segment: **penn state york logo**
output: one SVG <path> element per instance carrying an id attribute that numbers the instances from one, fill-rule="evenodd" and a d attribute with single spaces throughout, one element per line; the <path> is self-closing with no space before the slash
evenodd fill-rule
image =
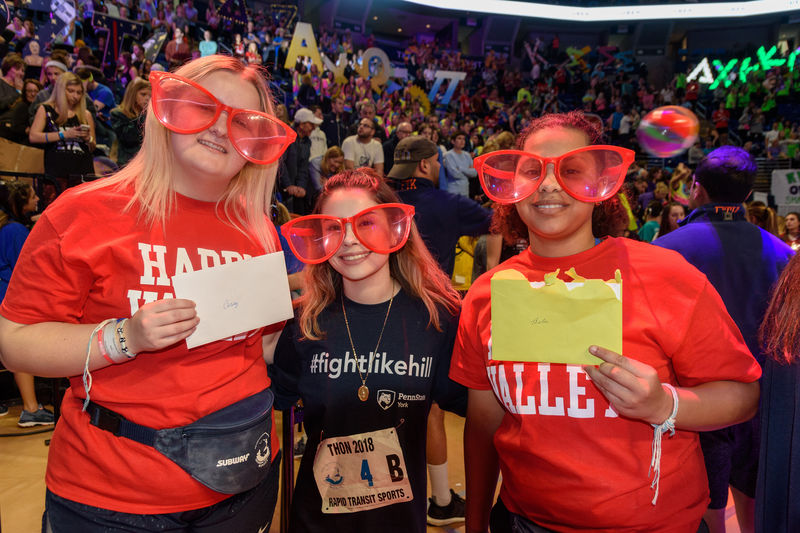
<path id="1" fill-rule="evenodd" d="M 341 474 L 338 464 L 334 462 L 325 465 L 323 469 L 324 479 L 329 485 L 335 486 L 339 485 L 343 482 L 344 478 Z"/>
<path id="2" fill-rule="evenodd" d="M 268 432 L 264 432 L 259 438 L 255 447 L 255 461 L 260 468 L 266 466 L 270 461 L 270 436 Z"/>
<path id="3" fill-rule="evenodd" d="M 377 397 L 377 402 L 380 407 L 384 410 L 388 410 L 394 403 L 396 399 L 396 392 L 391 390 L 381 389 L 383 390 L 378 390 Z"/>

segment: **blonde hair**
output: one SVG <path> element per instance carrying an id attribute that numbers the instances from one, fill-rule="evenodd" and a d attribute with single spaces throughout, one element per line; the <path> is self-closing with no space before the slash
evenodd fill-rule
<path id="1" fill-rule="evenodd" d="M 337 146 L 332 146 L 324 154 L 320 164 L 320 170 L 323 175 L 327 175 L 332 173 L 332 169 L 329 168 L 329 163 L 330 159 L 339 157 L 344 158 L 344 154 L 341 148 Z M 339 171 L 343 170 L 343 166 Z"/>
<path id="2" fill-rule="evenodd" d="M 146 89 L 150 90 L 151 88 L 150 82 L 140 77 L 136 77 L 128 84 L 122 101 L 118 108 L 123 114 L 129 118 L 134 118 L 144 111 L 143 109 L 136 110 L 136 98 L 138 93 L 142 90 Z"/>
<path id="3" fill-rule="evenodd" d="M 74 111 L 76 116 L 81 124 L 87 124 L 86 115 L 85 90 L 79 77 L 71 72 L 65 72 L 56 79 L 50 98 L 43 103 L 54 106 L 57 114 L 56 124 L 63 125 L 68 119 L 68 115 L 70 108 L 67 102 L 66 91 L 67 87 L 76 85 L 81 87 L 81 97 Z"/>
<path id="4" fill-rule="evenodd" d="M 134 194 L 125 209 L 129 210 L 137 206 L 140 219 L 147 224 L 152 225 L 159 221 L 163 225 L 175 204 L 175 193 L 171 171 L 174 164 L 170 131 L 160 123 L 154 114 L 151 100 L 148 105 L 142 148 L 129 163 L 113 176 L 97 181 L 82 190 L 89 191 L 105 187 L 134 188 Z M 231 179 L 225 192 L 218 202 L 228 221 L 241 232 L 262 245 L 267 252 L 275 251 L 277 238 L 274 227 L 267 218 L 279 163 L 261 166 L 247 161 L 238 174 Z M 200 80 L 217 71 L 228 71 L 239 75 L 243 82 L 249 82 L 255 87 L 259 95 L 261 111 L 274 115 L 274 105 L 267 83 L 266 70 L 254 65 L 246 65 L 237 59 L 229 56 L 211 55 L 186 63 L 174 72 L 190 80 Z"/>
<path id="5" fill-rule="evenodd" d="M 778 234 L 778 225 L 775 211 L 760 201 L 754 201 L 746 205 L 746 213 L 749 220 L 752 224 L 760 227 L 770 233 L 777 236 Z"/>

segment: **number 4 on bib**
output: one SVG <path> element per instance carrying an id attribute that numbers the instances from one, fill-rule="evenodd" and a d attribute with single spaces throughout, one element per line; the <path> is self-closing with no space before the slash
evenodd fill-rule
<path id="1" fill-rule="evenodd" d="M 373 478 L 370 472 L 368 460 L 363 458 L 361 468 L 361 479 L 367 481 L 369 486 L 372 487 L 373 485 Z"/>

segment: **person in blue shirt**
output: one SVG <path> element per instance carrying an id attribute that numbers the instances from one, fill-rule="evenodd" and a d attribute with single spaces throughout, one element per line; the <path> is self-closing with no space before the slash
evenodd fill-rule
<path id="1" fill-rule="evenodd" d="M 689 206 L 693 211 L 681 222 L 678 229 L 652 243 L 676 251 L 705 274 L 723 299 L 728 311 L 740 330 L 751 352 L 763 367 L 765 358 L 758 341 L 758 330 L 767 307 L 771 289 L 793 254 L 792 250 L 777 237 L 748 222 L 742 204 L 750 194 L 756 175 L 756 162 L 748 152 L 735 146 L 724 146 L 710 152 L 697 166 L 690 191 Z M 725 533 L 725 512 L 729 485 L 736 504 L 738 522 L 743 530 L 753 531 L 756 482 L 758 468 L 760 420 L 758 416 L 750 421 L 720 430 L 700 434 L 712 500 L 704 517 L 711 533 Z"/>
<path id="2" fill-rule="evenodd" d="M 29 232 L 27 225 L 30 221 L 29 214 L 36 211 L 39 199 L 32 186 L 24 182 L 0 182 L 0 303 L 4 299 L 13 270 Z M 34 375 L 15 371 L 14 377 L 21 394 L 23 405 L 23 410 L 18 421 L 19 427 L 28 427 L 54 424 L 54 413 L 44 408 L 38 403 L 35 392 Z M 6 406 L 0 404 L 0 417 L 5 415 L 9 412 Z"/>
<path id="3" fill-rule="evenodd" d="M 110 116 L 111 112 L 117 105 L 113 91 L 107 86 L 99 82 L 95 79 L 95 75 L 102 76 L 102 73 L 93 70 L 87 67 L 77 69 L 76 73 L 83 83 L 86 93 L 91 100 L 97 112 L 95 124 L 97 143 L 106 146 L 111 147 L 116 136 L 110 125 Z"/>
<path id="4" fill-rule="evenodd" d="M 204 32 L 204 39 L 199 44 L 199 49 L 202 57 L 216 54 L 218 49 L 218 43 L 212 39 L 212 35 L 210 30 L 206 29 Z"/>

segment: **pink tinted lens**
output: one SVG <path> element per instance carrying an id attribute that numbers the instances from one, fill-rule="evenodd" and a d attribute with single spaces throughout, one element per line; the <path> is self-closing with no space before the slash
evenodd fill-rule
<path id="1" fill-rule="evenodd" d="M 291 223 L 290 232 L 288 238 L 294 251 L 300 260 L 306 262 L 318 262 L 334 254 L 341 244 L 343 237 L 342 225 L 338 221 L 322 218 L 308 218 Z"/>
<path id="2" fill-rule="evenodd" d="M 580 152 L 562 159 L 559 165 L 559 176 L 563 186 L 571 194 L 580 198 L 589 199 L 605 199 L 614 193 L 624 176 L 625 169 L 621 155 L 616 151 L 604 149 L 594 149 Z"/>
<path id="3" fill-rule="evenodd" d="M 368 211 L 356 217 L 354 221 L 354 232 L 359 240 L 368 248 L 378 253 L 390 253 L 402 247 L 406 242 L 410 229 L 410 216 L 401 208 L 388 206 Z"/>
<path id="4" fill-rule="evenodd" d="M 154 99 L 154 109 L 158 118 L 166 127 L 185 131 L 200 130 L 210 126 L 216 115 L 217 103 L 204 92 L 181 80 L 166 77 L 159 80 L 158 98 Z"/>
<path id="5" fill-rule="evenodd" d="M 229 136 L 237 148 L 245 157 L 258 161 L 271 161 L 277 159 L 285 141 L 285 134 L 281 127 L 274 121 L 263 115 L 245 110 L 237 110 L 232 114 Z"/>
<path id="6" fill-rule="evenodd" d="M 485 159 L 483 169 L 483 182 L 485 191 L 490 198 L 503 203 L 512 203 L 523 199 L 531 194 L 538 186 L 541 175 L 542 166 L 540 161 L 534 158 L 518 154 L 499 153 L 495 155 L 490 155 Z"/>

